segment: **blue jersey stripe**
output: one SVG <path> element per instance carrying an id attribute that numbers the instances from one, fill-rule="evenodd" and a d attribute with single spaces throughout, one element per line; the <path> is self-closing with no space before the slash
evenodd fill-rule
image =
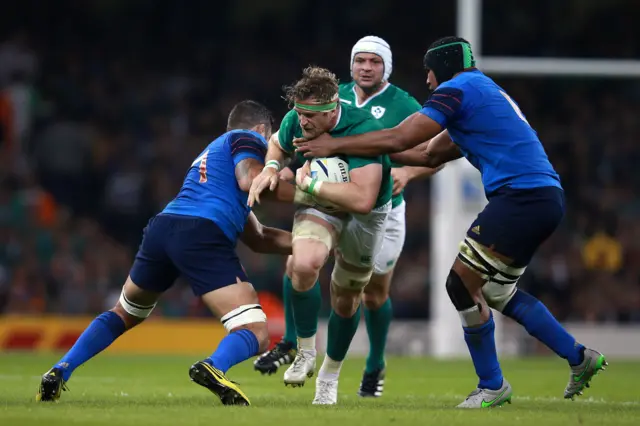
<path id="1" fill-rule="evenodd" d="M 436 110 L 442 113 L 448 118 L 452 118 L 462 107 L 463 93 L 460 89 L 446 87 L 444 88 L 440 88 L 433 92 L 427 101 L 425 102 L 424 107 L 428 107 Z"/>

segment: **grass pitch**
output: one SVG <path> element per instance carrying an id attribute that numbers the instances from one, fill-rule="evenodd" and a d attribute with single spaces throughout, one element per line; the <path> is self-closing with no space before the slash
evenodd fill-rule
<path id="1" fill-rule="evenodd" d="M 252 402 L 252 407 L 224 407 L 210 392 L 189 381 L 188 368 L 197 358 L 167 357 L 99 356 L 76 371 L 69 383 L 70 391 L 64 392 L 59 403 L 35 403 L 35 396 L 40 375 L 59 359 L 57 355 L 0 354 L 0 426 L 108 425 L 112 426 L 169 425 L 296 425 L 310 426 L 367 425 L 510 425 L 526 426 L 577 425 L 640 425 L 640 362 L 610 360 L 608 369 L 594 378 L 591 388 L 573 402 L 562 399 L 569 371 L 565 363 L 555 358 L 506 360 L 501 365 L 514 390 L 513 404 L 490 410 L 461 410 L 453 408 L 474 388 L 476 381 L 471 362 L 397 358 L 389 358 L 384 397 L 376 399 L 362 399 L 356 396 L 364 362 L 360 359 L 348 359 L 342 371 L 338 406 L 326 407 L 311 406 L 315 387 L 313 378 L 304 388 L 285 388 L 282 381 L 283 369 L 269 378 L 253 371 L 251 362 L 246 362 L 231 369 L 227 377 L 238 382 Z"/>

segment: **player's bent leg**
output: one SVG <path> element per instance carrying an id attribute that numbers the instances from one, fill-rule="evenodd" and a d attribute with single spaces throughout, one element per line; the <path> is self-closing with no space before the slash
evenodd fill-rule
<path id="1" fill-rule="evenodd" d="M 365 322 L 370 344 L 369 352 L 366 362 L 365 369 L 358 393 L 362 397 L 381 397 L 384 390 L 384 382 L 386 374 L 384 356 L 388 332 L 393 314 L 391 301 L 389 297 L 389 290 L 393 275 L 393 268 L 386 273 L 378 274 L 377 266 L 369 283 L 364 289 L 363 300 Z"/>
<path id="2" fill-rule="evenodd" d="M 337 403 L 338 391 L 338 381 L 341 367 L 353 338 L 357 330 L 360 319 L 360 309 L 362 290 L 370 280 L 372 273 L 371 267 L 360 267 L 349 264 L 338 254 L 332 275 L 331 290 L 331 303 L 332 309 L 328 323 L 327 342 L 327 351 L 316 382 L 316 391 L 313 404 L 320 405 L 332 405 Z"/>
<path id="3" fill-rule="evenodd" d="M 503 298 L 504 291 L 503 286 L 490 282 L 483 289 L 489 305 L 522 325 L 528 333 L 547 346 L 559 356 L 567 360 L 570 367 L 570 377 L 564 392 L 564 397 L 571 400 L 577 395 L 581 395 L 586 387 L 590 387 L 590 381 L 599 371 L 604 370 L 607 363 L 604 355 L 577 342 L 575 338 L 563 327 L 541 301 L 524 291 L 514 287 L 507 298 Z"/>
<path id="4" fill-rule="evenodd" d="M 252 285 L 237 278 L 237 283 L 207 293 L 202 296 L 202 300 L 213 313 L 219 317 L 228 334 L 222 339 L 214 353 L 209 357 L 192 365 L 189 371 L 189 375 L 194 382 L 206 388 L 219 397 L 223 405 L 250 405 L 250 401 L 238 385 L 227 378 L 226 373 L 234 365 L 246 360 L 267 348 L 269 339 L 266 320 L 266 316 L 258 302 L 258 297 Z"/>
<path id="5" fill-rule="evenodd" d="M 605 357 L 597 351 L 586 348 L 577 342 L 555 318 L 542 302 L 533 296 L 517 288 L 517 282 L 525 270 L 525 267 L 514 267 L 494 255 L 472 239 L 467 238 L 463 244 L 467 244 L 472 250 L 463 250 L 468 254 L 464 257 L 472 262 L 474 257 L 479 257 L 493 271 L 482 269 L 492 277 L 483 287 L 483 294 L 490 307 L 513 319 L 524 327 L 529 334 L 543 343 L 561 357 L 567 360 L 570 366 L 570 379 L 564 393 L 564 397 L 573 399 L 574 395 L 581 395 L 585 387 L 589 387 L 590 380 L 607 365 Z M 476 261 L 476 266 L 481 265 Z"/>
<path id="6" fill-rule="evenodd" d="M 280 366 L 291 364 L 295 357 L 297 352 L 297 339 L 295 321 L 293 314 L 292 297 L 293 289 L 290 266 L 292 262 L 292 256 L 288 256 L 287 261 L 287 270 L 283 276 L 283 301 L 285 316 L 285 333 L 281 341 L 276 344 L 272 349 L 261 354 L 254 362 L 254 369 L 262 373 L 271 375 L 277 371 Z"/>
<path id="7" fill-rule="evenodd" d="M 298 341 L 298 351 L 292 364 L 285 372 L 283 377 L 285 385 L 298 386 L 303 386 L 307 379 L 315 375 L 316 363 L 316 337 L 319 313 L 322 301 L 320 287 L 318 280 L 320 270 L 324 265 L 333 246 L 338 232 L 332 223 L 317 216 L 304 214 L 296 216 L 293 229 L 293 251 L 291 263 L 287 266 L 291 271 L 292 282 L 293 286 L 292 297 L 293 313 Z"/>
<path id="8" fill-rule="evenodd" d="M 119 301 L 112 309 L 96 317 L 78 339 L 73 346 L 60 360 L 53 368 L 43 375 L 36 397 L 36 401 L 54 401 L 60 398 L 61 391 L 66 389 L 66 383 L 75 369 L 107 348 L 121 335 L 127 330 L 133 328 L 149 316 L 156 304 L 160 293 L 145 290 L 138 287 L 129 276 L 123 288 Z"/>
<path id="9" fill-rule="evenodd" d="M 292 299 L 293 314 L 298 344 L 298 350 L 290 367 L 285 371 L 283 379 L 285 386 L 303 386 L 307 379 L 315 375 L 316 363 L 316 338 L 318 323 L 318 319 L 322 301 L 321 290 L 318 279 L 319 273 L 329 254 L 329 247 L 320 240 L 308 238 L 299 238 L 293 241 L 293 254 L 290 266 L 293 286 Z"/>
<path id="10" fill-rule="evenodd" d="M 457 407 L 462 408 L 483 408 L 500 406 L 511 401 L 512 391 L 510 385 L 503 377 L 497 356 L 494 334 L 495 330 L 495 325 L 492 314 L 482 294 L 482 288 L 486 280 L 459 259 L 456 259 L 447 279 L 446 288 L 450 298 L 460 316 L 464 331 L 464 335 L 479 381 L 477 388 Z"/>

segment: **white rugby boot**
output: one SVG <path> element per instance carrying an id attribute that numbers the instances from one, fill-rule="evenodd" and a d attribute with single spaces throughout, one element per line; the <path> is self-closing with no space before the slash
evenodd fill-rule
<path id="1" fill-rule="evenodd" d="M 316 367 L 316 352 L 314 351 L 303 349 L 299 349 L 293 362 L 289 368 L 284 372 L 284 380 L 285 386 L 291 385 L 293 387 L 297 387 L 304 386 L 306 380 L 314 375 Z"/>
<path id="2" fill-rule="evenodd" d="M 333 405 L 337 404 L 338 394 L 338 379 L 321 379 L 319 376 L 316 380 L 316 385 L 315 396 L 312 404 L 317 405 Z"/>

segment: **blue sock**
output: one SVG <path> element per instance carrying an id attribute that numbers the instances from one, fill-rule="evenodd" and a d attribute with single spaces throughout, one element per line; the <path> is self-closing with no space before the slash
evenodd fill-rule
<path id="1" fill-rule="evenodd" d="M 242 329 L 231 333 L 224 337 L 213 354 L 208 358 L 203 360 L 224 373 L 225 373 L 233 366 L 257 354 L 259 349 L 259 343 L 254 333 L 246 329 Z"/>
<path id="2" fill-rule="evenodd" d="M 478 387 L 487 389 L 496 390 L 502 387 L 503 377 L 497 356 L 494 336 L 495 324 L 492 314 L 488 321 L 480 327 L 473 328 L 469 327 L 463 327 L 464 331 L 464 337 L 474 364 L 475 369 L 479 379 Z"/>
<path id="3" fill-rule="evenodd" d="M 567 359 L 570 365 L 578 365 L 583 361 L 584 355 L 584 347 L 576 342 L 574 337 L 568 333 L 549 311 L 544 304 L 536 298 L 521 290 L 517 290 L 512 298 L 503 310 L 503 314 L 513 319 L 523 326 L 529 334 L 536 338 L 547 346 L 562 358 Z"/>
<path id="4" fill-rule="evenodd" d="M 55 366 L 63 370 L 63 379 L 67 382 L 75 369 L 108 347 L 114 341 L 127 330 L 124 322 L 115 312 L 107 311 L 96 317 L 80 336 L 73 346 L 60 360 Z"/>

